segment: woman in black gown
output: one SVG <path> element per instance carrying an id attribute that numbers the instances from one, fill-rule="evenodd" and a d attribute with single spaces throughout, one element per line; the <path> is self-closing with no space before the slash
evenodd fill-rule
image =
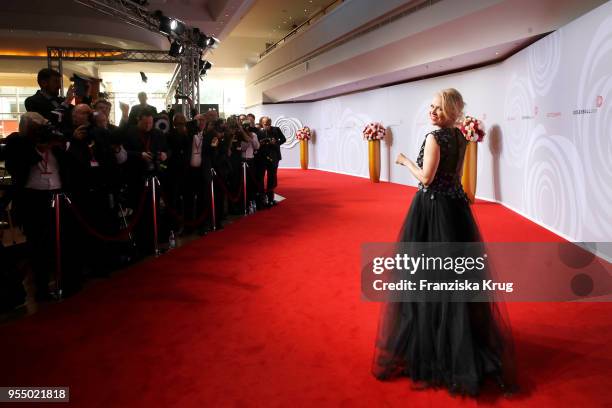
<path id="1" fill-rule="evenodd" d="M 429 302 L 389 302 L 384 305 L 379 323 L 372 373 L 381 381 L 400 376 L 410 376 L 417 388 L 446 387 L 451 393 L 477 395 L 485 379 L 493 378 L 506 393 L 515 390 L 514 360 L 510 329 L 495 302 L 451 302 L 452 292 Z M 398 242 L 481 242 L 481 237 L 461 184 L 462 167 L 467 141 L 455 125 L 463 116 L 464 101 L 460 93 L 453 88 L 443 90 L 435 96 L 430 107 L 430 120 L 438 129 L 427 134 L 415 164 L 401 153 L 395 162 L 407 167 L 419 181 L 419 186 L 401 230 Z"/>

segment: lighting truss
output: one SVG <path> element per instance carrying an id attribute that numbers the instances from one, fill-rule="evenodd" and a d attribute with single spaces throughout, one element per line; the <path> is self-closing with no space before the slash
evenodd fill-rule
<path id="1" fill-rule="evenodd" d="M 56 69 L 62 73 L 62 60 L 85 61 L 122 61 L 145 62 L 176 63 L 177 66 L 166 97 L 167 103 L 174 96 L 178 95 L 182 101 L 182 111 L 187 115 L 191 114 L 187 97 L 195 104 L 195 108 L 199 111 L 200 104 L 199 97 L 199 62 L 204 50 L 211 44 L 202 40 L 207 38 L 197 29 L 188 26 L 181 34 L 160 32 L 161 14 L 152 13 L 146 8 L 130 0 L 73 0 L 78 3 L 133 26 L 148 30 L 152 32 L 165 35 L 170 39 L 179 41 L 184 47 L 183 53 L 177 57 L 172 57 L 165 51 L 128 50 L 112 49 L 97 49 L 48 47 L 48 67 Z"/>

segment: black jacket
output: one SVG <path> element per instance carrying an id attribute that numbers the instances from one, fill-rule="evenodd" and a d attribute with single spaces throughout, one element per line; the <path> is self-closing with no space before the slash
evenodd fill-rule
<path id="1" fill-rule="evenodd" d="M 156 129 L 152 129 L 143 135 L 137 127 L 128 127 L 123 138 L 123 145 L 128 155 L 126 174 L 130 179 L 138 178 L 142 178 L 159 171 L 159 165 L 158 154 L 161 152 L 168 152 L 166 135 Z M 153 169 L 142 157 L 142 152 L 150 152 L 153 158 Z"/>
<path id="2" fill-rule="evenodd" d="M 271 127 L 269 133 L 262 129 L 259 130 L 257 135 L 260 143 L 260 147 L 256 156 L 259 160 L 263 160 L 267 159 L 274 162 L 282 160 L 280 145 L 286 142 L 286 138 L 279 127 Z M 276 139 L 276 144 L 268 143 L 272 139 Z"/>
<path id="3" fill-rule="evenodd" d="M 69 124 L 71 121 L 71 104 L 67 107 L 61 104 L 64 102 L 64 98 L 58 96 L 49 98 L 42 94 L 41 90 L 38 90 L 35 94 L 25 99 L 25 107 L 28 112 L 37 112 L 54 124 Z"/>
<path id="4" fill-rule="evenodd" d="M 93 188 L 109 188 L 118 182 L 118 166 L 110 144 L 110 132 L 106 129 L 93 126 L 87 127 L 87 137 L 82 140 L 72 139 L 69 147 L 67 151 L 70 176 L 68 186 L 68 190 L 75 192 L 80 191 L 86 191 Z"/>
<path id="5" fill-rule="evenodd" d="M 170 176 L 175 177 L 185 176 L 190 165 L 192 150 L 193 138 L 193 134 L 189 129 L 186 134 L 180 134 L 175 129 L 171 129 L 167 135 L 168 157 L 168 171 Z"/>
<path id="6" fill-rule="evenodd" d="M 132 107 L 129 113 L 128 120 L 128 124 L 131 125 L 136 125 L 138 121 L 138 116 L 145 110 L 146 110 L 150 111 L 153 116 L 157 115 L 157 110 L 154 106 L 148 105 L 149 104 L 143 106 L 139 104 Z"/>
<path id="7" fill-rule="evenodd" d="M 220 177 L 224 178 L 228 176 L 232 169 L 229 154 L 228 138 L 224 135 L 220 138 L 219 138 L 217 146 L 211 146 L 214 137 L 217 134 L 213 131 L 204 135 L 203 140 L 202 155 L 203 166 L 208 172 L 212 166 Z"/>

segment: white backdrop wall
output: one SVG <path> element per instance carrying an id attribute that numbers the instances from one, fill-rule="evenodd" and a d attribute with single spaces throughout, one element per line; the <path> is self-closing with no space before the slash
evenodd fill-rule
<path id="1" fill-rule="evenodd" d="M 460 90 L 467 104 L 465 113 L 481 118 L 487 126 L 487 135 L 478 152 L 478 197 L 498 201 L 567 238 L 576 241 L 609 241 L 612 235 L 612 3 L 608 2 L 544 38 L 499 64 L 461 73 L 308 103 L 266 105 L 254 107 L 254 113 L 270 115 L 274 121 L 281 119 L 286 135 L 292 140 L 292 132 L 302 124 L 310 126 L 316 133 L 310 147 L 310 167 L 364 177 L 368 177 L 367 144 L 361 137 L 361 130 L 369 121 L 380 121 L 391 130 L 391 137 L 382 144 L 381 179 L 408 185 L 417 184 L 406 168 L 393 165 L 394 159 L 400 151 L 415 159 L 426 132 L 430 129 L 427 113 L 433 94 L 442 88 L 454 87 Z M 283 150 L 282 167 L 299 167 L 299 150 L 297 144 Z"/>

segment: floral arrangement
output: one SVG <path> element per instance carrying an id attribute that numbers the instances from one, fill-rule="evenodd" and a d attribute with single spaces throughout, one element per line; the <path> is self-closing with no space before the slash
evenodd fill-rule
<path id="1" fill-rule="evenodd" d="M 296 134 L 296 139 L 301 141 L 302 140 L 310 140 L 311 138 L 311 131 L 309 127 L 303 127 L 298 130 Z"/>
<path id="2" fill-rule="evenodd" d="M 464 136 L 468 141 L 477 142 L 481 142 L 484 138 L 485 134 L 484 125 L 481 121 L 475 118 L 470 116 L 466 116 L 461 123 L 459 127 Z"/>
<path id="3" fill-rule="evenodd" d="M 369 141 L 372 140 L 382 140 L 386 133 L 386 129 L 381 123 L 377 122 L 367 124 L 362 133 L 364 139 Z"/>

